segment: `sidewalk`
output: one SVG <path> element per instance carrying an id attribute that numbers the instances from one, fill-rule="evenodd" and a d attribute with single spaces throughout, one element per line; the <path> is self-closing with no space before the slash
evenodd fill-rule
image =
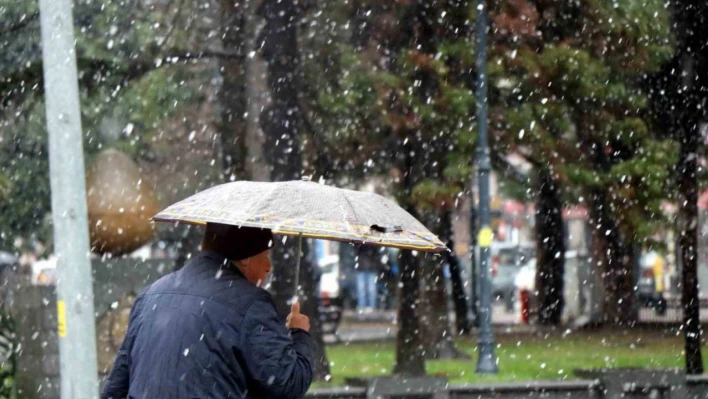
<path id="1" fill-rule="evenodd" d="M 345 310 L 343 314 L 343 322 L 346 321 L 351 323 L 370 322 L 387 322 L 391 323 L 395 322 L 397 315 L 397 310 L 378 310 L 368 313 L 351 310 Z M 505 311 L 503 303 L 494 303 L 492 307 L 492 323 L 496 325 L 513 325 L 517 324 L 514 313 Z M 450 312 L 450 320 L 454 320 L 454 313 Z"/>
<path id="2" fill-rule="evenodd" d="M 377 311 L 369 313 L 359 313 L 355 311 L 345 311 L 336 336 L 331 335 L 325 336 L 325 342 L 329 344 L 343 342 L 358 342 L 377 341 L 395 339 L 398 328 L 396 320 L 397 313 L 394 309 L 385 311 Z M 503 305 L 499 304 L 493 307 L 493 329 L 495 334 L 503 335 L 508 334 L 526 334 L 538 331 L 538 327 L 518 324 L 514 324 L 513 314 L 505 313 Z M 454 315 L 450 314 L 450 320 L 453 320 Z"/>

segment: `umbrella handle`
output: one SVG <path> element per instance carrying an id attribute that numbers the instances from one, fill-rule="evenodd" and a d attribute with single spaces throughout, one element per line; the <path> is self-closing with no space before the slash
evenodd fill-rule
<path id="1" fill-rule="evenodd" d="M 296 269 L 295 278 L 294 295 L 293 302 L 298 301 L 299 293 L 299 283 L 300 269 L 302 253 L 302 236 L 301 232 L 298 236 L 298 240 L 296 260 Z"/>

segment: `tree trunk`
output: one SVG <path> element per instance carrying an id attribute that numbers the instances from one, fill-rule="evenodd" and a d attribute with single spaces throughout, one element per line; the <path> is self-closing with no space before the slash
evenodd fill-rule
<path id="1" fill-rule="evenodd" d="M 446 257 L 427 253 L 423 260 L 423 290 L 420 320 L 426 359 L 470 359 L 467 355 L 456 348 L 454 342 L 454 335 L 451 330 L 450 325 L 446 285 L 443 270 Z M 426 219 L 426 224 L 434 233 L 440 237 L 451 235 L 449 223 L 449 212 L 443 212 L 443 218 L 438 218 L 439 212 L 431 211 Z"/>
<path id="2" fill-rule="evenodd" d="M 469 308 L 469 299 L 465 292 L 461 271 L 462 267 L 454 251 L 455 246 L 452 227 L 453 221 L 453 213 L 447 209 L 443 215 L 443 222 L 444 224 L 441 238 L 445 241 L 447 246 L 450 251 L 443 254 L 444 257 L 449 267 L 453 300 L 455 313 L 455 330 L 458 334 L 468 334 L 472 327 L 468 312 Z"/>
<path id="3" fill-rule="evenodd" d="M 267 158 L 271 167 L 271 180 L 276 181 L 299 179 L 302 171 L 302 160 L 300 143 L 298 135 L 302 122 L 297 100 L 299 91 L 300 68 L 297 43 L 297 22 L 301 15 L 301 9 L 296 0 L 264 0 L 259 9 L 259 15 L 265 19 L 265 25 L 258 40 L 262 55 L 267 64 L 267 73 L 271 96 L 271 105 L 263 110 L 261 117 L 262 128 L 266 137 Z M 319 315 L 319 296 L 316 289 L 313 266 L 308 260 L 308 248 L 304 242 L 300 278 L 300 299 L 302 312 L 310 317 L 311 327 L 310 333 L 315 341 L 316 346 L 315 361 L 315 379 L 323 381 L 329 374 L 329 364 L 326 355 Z M 283 319 L 289 312 L 289 303 L 295 292 L 295 262 L 297 239 L 289 238 L 283 243 L 279 239 L 273 252 L 274 276 L 272 287 L 277 307 Z"/>
<path id="4" fill-rule="evenodd" d="M 396 352 L 396 360 L 393 372 L 396 375 L 410 377 L 425 375 L 425 366 L 417 312 L 420 280 L 419 259 L 410 250 L 403 250 L 400 255 L 401 273 L 401 289 L 398 313 L 398 319 L 399 329 L 397 333 Z"/>
<path id="5" fill-rule="evenodd" d="M 634 268 L 632 243 L 634 239 L 631 234 L 621 231 L 620 222 L 613 214 L 614 210 L 610 199 L 613 194 L 607 186 L 592 186 L 587 189 L 587 194 L 589 210 L 589 219 L 591 234 L 591 250 L 595 275 L 601 277 L 602 306 L 603 322 L 616 325 L 632 327 L 636 322 L 638 312 L 635 306 L 634 277 Z M 591 128 L 585 124 L 581 113 L 577 117 L 581 146 L 589 155 L 589 159 L 597 172 L 606 174 L 610 172 L 612 165 L 611 160 L 606 152 L 606 146 L 602 143 L 592 139 Z"/>
<path id="6" fill-rule="evenodd" d="M 698 286 L 697 260 L 699 215 L 698 209 L 697 153 L 699 146 L 699 139 L 700 135 L 698 122 L 690 115 L 678 126 L 679 132 L 678 186 L 679 190 L 678 200 L 679 208 L 678 216 L 680 244 L 680 263 L 682 267 L 682 294 L 681 299 L 683 314 L 686 370 L 687 374 L 703 374 L 701 346 L 700 304 Z M 684 55 L 684 68 L 686 79 L 691 79 L 693 70 L 691 55 Z M 686 87 L 692 87 L 691 83 L 687 82 Z"/>
<path id="7" fill-rule="evenodd" d="M 631 244 L 625 240 L 615 219 L 610 216 L 606 190 L 602 188 L 591 189 L 590 198 L 590 211 L 592 238 L 592 252 L 594 266 L 602 277 L 604 322 L 622 326 L 633 326 L 636 321 L 637 314 L 635 304 L 633 271 L 634 265 Z"/>
<path id="8" fill-rule="evenodd" d="M 340 272 L 343 276 L 347 276 L 347 280 L 340 281 L 340 294 L 343 298 L 343 308 L 356 310 L 357 304 L 355 298 L 356 287 L 354 287 L 353 281 L 356 272 L 355 268 L 356 260 L 356 248 L 354 245 L 350 244 L 341 243 L 338 250 Z"/>
<path id="9" fill-rule="evenodd" d="M 246 8 L 247 0 L 236 1 L 232 0 L 220 0 L 222 32 L 222 44 L 225 52 L 237 54 L 236 57 L 221 60 L 222 75 L 223 83 L 218 95 L 220 106 L 220 116 L 219 129 L 221 134 L 223 178 L 226 182 L 244 178 L 245 166 L 248 152 L 246 145 L 248 122 L 245 116 L 248 111 L 246 49 L 247 45 L 246 30 Z"/>
<path id="10" fill-rule="evenodd" d="M 537 269 L 535 285 L 538 295 L 536 299 L 538 322 L 543 325 L 560 325 L 564 302 L 563 292 L 564 288 L 564 268 L 566 244 L 562 212 L 562 205 L 559 188 L 550 170 L 543 168 L 538 171 L 538 184 L 536 214 L 537 252 Z"/>
<path id="11" fill-rule="evenodd" d="M 400 255 L 401 275 L 401 287 L 398 311 L 398 319 L 399 329 L 397 333 L 396 348 L 396 359 L 393 374 L 410 377 L 425 375 L 425 365 L 420 334 L 418 314 L 420 279 L 420 269 L 418 257 L 409 250 L 402 250 Z M 399 201 L 405 210 L 417 218 L 417 212 L 411 198 L 414 183 L 412 174 L 413 162 L 410 143 L 402 147 L 403 155 L 403 175 Z"/>
<path id="12" fill-rule="evenodd" d="M 221 148 L 222 180 L 226 182 L 245 178 L 245 161 L 247 157 L 247 151 L 245 145 L 247 122 L 244 117 L 247 105 L 245 55 L 245 24 L 244 7 L 240 3 L 227 0 L 220 0 L 221 9 L 222 45 L 225 51 L 239 55 L 227 60 L 221 60 L 222 76 L 223 82 L 218 94 L 220 114 L 218 123 L 221 142 Z M 179 241 L 174 270 L 180 270 L 198 249 L 202 238 L 202 229 L 186 226 Z"/>

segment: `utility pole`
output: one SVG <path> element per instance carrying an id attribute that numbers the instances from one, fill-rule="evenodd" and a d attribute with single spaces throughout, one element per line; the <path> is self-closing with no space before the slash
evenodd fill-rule
<path id="1" fill-rule="evenodd" d="M 479 135 L 476 161 L 477 165 L 479 192 L 479 229 L 477 242 L 480 249 L 480 274 L 481 283 L 480 292 L 478 352 L 479 356 L 476 372 L 480 374 L 496 374 L 498 370 L 494 348 L 494 339 L 491 325 L 492 313 L 491 304 L 492 294 L 489 268 L 490 260 L 490 249 L 493 239 L 493 234 L 491 227 L 489 180 L 489 176 L 491 169 L 490 153 L 487 135 L 487 123 L 488 101 L 486 41 L 488 26 L 488 18 L 486 6 L 486 0 L 478 0 L 476 24 L 476 56 L 477 79 L 476 84 L 478 129 Z"/>
<path id="2" fill-rule="evenodd" d="M 61 399 L 93 399 L 98 397 L 94 302 L 89 247 L 84 164 L 76 61 L 71 0 L 40 0 L 40 15 L 43 61 L 46 115 L 49 138 L 49 154 L 55 253 L 58 259 L 57 272 L 57 310 L 61 379 Z"/>

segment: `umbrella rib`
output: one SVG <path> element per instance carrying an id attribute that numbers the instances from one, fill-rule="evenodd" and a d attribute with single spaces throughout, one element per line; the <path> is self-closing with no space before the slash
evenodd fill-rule
<path id="1" fill-rule="evenodd" d="M 349 206 L 351 210 L 352 217 L 355 222 L 355 224 L 358 224 L 359 220 L 354 207 L 350 201 L 349 200 L 344 191 L 339 191 L 339 193 Z M 346 218 L 345 221 L 346 223 Z"/>

